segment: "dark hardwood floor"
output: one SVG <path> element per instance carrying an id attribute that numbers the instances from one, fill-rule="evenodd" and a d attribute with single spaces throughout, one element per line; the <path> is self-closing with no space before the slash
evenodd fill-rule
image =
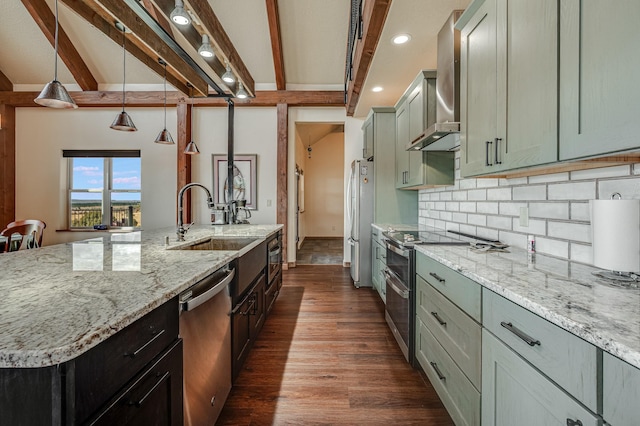
<path id="1" fill-rule="evenodd" d="M 297 265 L 310 265 L 314 264 L 337 265 L 343 265 L 344 242 L 343 238 L 315 237 L 306 237 L 296 255 L 296 261 Z"/>
<path id="2" fill-rule="evenodd" d="M 299 267 L 283 272 L 284 281 L 281 293 L 233 388 L 217 424 L 226 425 L 453 425 L 451 420 L 430 384 L 423 382 L 421 375 L 406 363 L 384 319 L 384 306 L 375 290 L 365 288 L 355 289 L 350 281 L 349 269 L 339 266 L 311 265 Z"/>

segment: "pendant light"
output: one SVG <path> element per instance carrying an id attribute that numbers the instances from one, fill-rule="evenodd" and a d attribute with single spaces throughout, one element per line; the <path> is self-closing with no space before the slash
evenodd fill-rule
<path id="1" fill-rule="evenodd" d="M 175 6 L 173 10 L 170 15 L 171 20 L 175 23 L 179 25 L 186 26 L 191 22 L 191 18 L 184 8 L 183 0 L 175 0 Z"/>
<path id="2" fill-rule="evenodd" d="M 55 15 L 54 58 L 54 78 L 51 82 L 47 83 L 39 95 L 34 101 L 36 103 L 43 106 L 55 108 L 72 109 L 76 109 L 78 107 L 65 88 L 57 79 L 58 57 L 58 35 L 59 31 L 58 8 L 58 0 L 55 0 Z"/>
<path id="3" fill-rule="evenodd" d="M 214 52 L 211 45 L 209 41 L 209 38 L 207 34 L 203 34 L 202 37 L 202 43 L 198 50 L 198 52 L 201 56 L 206 58 L 210 58 L 214 57 Z"/>
<path id="4" fill-rule="evenodd" d="M 242 82 L 239 82 L 239 87 L 236 97 L 240 99 L 244 99 L 248 97 L 248 95 L 243 86 Z"/>
<path id="5" fill-rule="evenodd" d="M 116 23 L 116 27 L 122 31 L 123 39 L 123 79 L 122 90 L 123 94 L 122 107 L 122 112 L 118 114 L 113 122 L 110 127 L 111 129 L 123 131 L 138 131 L 132 120 L 130 116 L 126 113 L 125 108 L 125 99 L 126 65 L 126 47 L 125 49 L 126 36 L 125 35 L 126 29 L 122 23 Z"/>
<path id="6" fill-rule="evenodd" d="M 175 143 L 170 133 L 166 128 L 167 106 L 166 78 L 166 73 L 167 63 L 159 57 L 158 62 L 164 66 L 164 125 L 163 129 L 156 138 L 154 142 L 160 144 L 165 144 L 170 145 Z"/>
<path id="7" fill-rule="evenodd" d="M 232 71 L 231 70 L 229 63 L 227 61 L 226 66 L 226 71 L 222 76 L 222 80 L 226 82 L 227 83 L 234 83 L 235 81 L 235 77 Z"/>
<path id="8" fill-rule="evenodd" d="M 198 148 L 196 144 L 193 139 L 193 124 L 194 120 L 193 107 L 194 102 L 193 101 L 193 95 L 191 85 L 190 87 L 191 109 L 191 118 L 190 122 L 191 130 L 191 140 L 186 147 L 184 151 L 184 154 L 193 155 L 197 155 L 200 153 Z"/>

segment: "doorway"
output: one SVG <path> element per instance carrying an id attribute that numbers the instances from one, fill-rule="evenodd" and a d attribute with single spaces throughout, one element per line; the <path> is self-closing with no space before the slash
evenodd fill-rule
<path id="1" fill-rule="evenodd" d="M 344 256 L 343 250 L 344 232 L 344 123 L 296 122 L 295 172 L 296 176 L 296 264 L 342 264 Z"/>

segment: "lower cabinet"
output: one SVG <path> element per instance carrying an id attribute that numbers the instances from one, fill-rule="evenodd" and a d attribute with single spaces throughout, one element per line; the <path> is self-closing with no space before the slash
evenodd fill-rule
<path id="1" fill-rule="evenodd" d="M 483 354 L 482 365 L 483 374 L 482 395 L 482 426 L 512 426 L 569 425 L 567 426 L 589 425 L 596 426 L 600 424 L 601 420 L 580 404 L 531 365 L 485 329 L 482 338 L 482 350 Z"/>
<path id="2" fill-rule="evenodd" d="M 266 316 L 265 301 L 265 275 L 263 272 L 255 281 L 243 300 L 233 308 L 232 315 L 232 378 L 233 382 L 237 378 L 253 344 L 264 324 Z"/>
<path id="3" fill-rule="evenodd" d="M 603 417 L 607 424 L 618 426 L 638 424 L 640 417 L 640 385 L 640 370 L 633 366 L 607 353 L 603 354 Z"/>
<path id="4" fill-rule="evenodd" d="M 371 246 L 372 250 L 371 256 L 372 278 L 373 286 L 378 292 L 383 301 L 386 303 L 386 281 L 383 272 L 386 267 L 386 248 L 382 241 L 382 232 L 375 228 L 372 229 L 372 242 Z"/>

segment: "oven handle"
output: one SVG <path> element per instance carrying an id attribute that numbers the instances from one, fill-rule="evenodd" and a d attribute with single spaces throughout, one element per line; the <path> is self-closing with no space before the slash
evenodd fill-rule
<path id="1" fill-rule="evenodd" d="M 387 240 L 386 241 L 386 248 L 399 255 L 405 258 L 409 258 L 409 251 L 407 250 L 403 250 L 397 247 L 392 244 Z"/>
<path id="2" fill-rule="evenodd" d="M 408 299 L 410 294 L 409 290 L 404 290 L 399 287 L 394 281 L 401 282 L 399 278 L 395 274 L 394 272 L 386 268 L 383 272 L 386 278 L 386 284 L 396 293 L 403 299 Z"/>
<path id="3" fill-rule="evenodd" d="M 224 289 L 233 279 L 235 275 L 235 269 L 232 269 L 224 278 L 208 290 L 196 297 L 192 299 L 182 302 L 182 307 L 183 311 L 190 311 L 196 308 L 207 301 L 214 297 Z"/>
<path id="4" fill-rule="evenodd" d="M 277 248 L 278 249 L 269 251 L 269 257 L 276 256 L 280 254 L 281 252 L 281 247 L 279 246 L 277 246 Z"/>

